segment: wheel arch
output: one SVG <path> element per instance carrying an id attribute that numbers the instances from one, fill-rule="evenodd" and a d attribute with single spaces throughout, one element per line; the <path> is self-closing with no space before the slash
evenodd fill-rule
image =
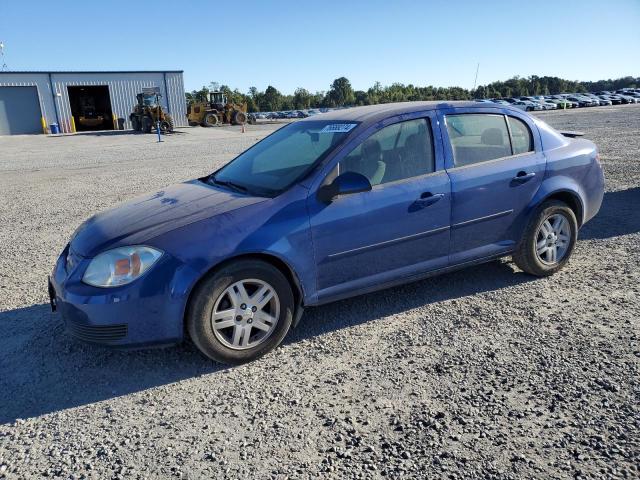
<path id="1" fill-rule="evenodd" d="M 260 260 L 271 265 L 280 271 L 288 281 L 291 286 L 294 299 L 294 303 L 295 307 L 293 327 L 298 325 L 304 306 L 304 289 L 295 270 L 284 260 L 278 256 L 271 253 L 259 252 L 253 253 L 242 253 L 226 259 L 216 264 L 200 275 L 198 279 L 194 282 L 189 290 L 183 313 L 183 327 L 187 335 L 185 318 L 192 300 L 193 295 L 199 285 L 210 275 L 216 271 L 234 262 L 242 260 Z"/>
<path id="2" fill-rule="evenodd" d="M 558 200 L 567 204 L 575 214 L 578 225 L 578 228 L 582 226 L 584 219 L 584 214 L 585 210 L 584 206 L 584 202 L 581 196 L 577 191 L 567 188 L 558 189 L 547 191 L 540 195 L 536 202 L 536 206 L 541 204 L 546 201 L 551 200 Z"/>
<path id="3" fill-rule="evenodd" d="M 563 202 L 567 204 L 575 214 L 578 225 L 578 227 L 582 226 L 584 217 L 584 207 L 581 199 L 577 193 L 567 190 L 562 190 L 554 192 L 547 196 L 544 200 L 558 200 Z"/>

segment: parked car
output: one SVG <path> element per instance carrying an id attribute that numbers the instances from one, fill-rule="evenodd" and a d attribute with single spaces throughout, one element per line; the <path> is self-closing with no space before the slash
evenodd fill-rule
<path id="1" fill-rule="evenodd" d="M 579 228 L 597 214 L 603 198 L 604 180 L 596 146 L 576 133 L 561 134 L 543 122 L 513 107 L 471 102 L 410 102 L 351 108 L 293 122 L 271 134 L 210 175 L 161 189 L 91 217 L 76 230 L 55 264 L 49 283 L 50 304 L 61 313 L 69 332 L 83 340 L 117 346 L 169 344 L 181 341 L 187 333 L 205 356 L 231 364 L 254 360 L 277 346 L 300 319 L 303 309 L 511 255 L 519 269 L 536 276 L 550 276 L 566 265 L 574 249 Z"/>
<path id="2" fill-rule="evenodd" d="M 596 105 L 595 101 L 590 99 L 578 96 L 570 95 L 566 97 L 566 98 L 571 101 L 578 103 L 579 107 L 587 107 L 596 106 Z"/>
<path id="3" fill-rule="evenodd" d="M 594 94 L 588 93 L 584 94 L 583 95 L 583 96 L 591 99 L 596 102 L 598 102 L 598 105 L 603 106 L 613 105 L 612 104 L 610 100 L 606 100 L 599 97 Z"/>
<path id="4" fill-rule="evenodd" d="M 572 108 L 577 108 L 581 105 L 576 101 L 575 102 L 567 99 L 568 95 L 564 94 L 557 94 L 552 96 L 552 98 L 570 103 Z"/>
<path id="5" fill-rule="evenodd" d="M 546 102 L 546 100 L 541 100 L 537 97 L 529 96 L 522 96 L 518 99 L 525 102 L 533 102 L 534 104 L 538 104 L 543 108 L 541 109 L 547 110 L 556 109 L 557 107 L 556 105 L 550 102 Z"/>
<path id="6" fill-rule="evenodd" d="M 638 103 L 638 99 L 630 95 L 620 94 L 616 94 L 616 96 L 622 99 L 623 103 L 632 104 Z"/>
<path id="7" fill-rule="evenodd" d="M 574 107 L 574 103 L 566 100 L 564 99 L 559 99 L 551 97 L 547 97 L 545 101 L 550 102 L 556 104 L 557 108 L 563 109 L 572 108 Z"/>
<path id="8" fill-rule="evenodd" d="M 532 102 L 528 100 L 521 100 L 518 98 L 503 98 L 502 100 L 519 109 L 525 111 L 543 110 L 543 107 L 539 104 L 535 102 Z"/>
<path id="9" fill-rule="evenodd" d="M 622 103 L 622 99 L 618 97 L 607 95 L 598 95 L 599 98 L 611 102 L 612 105 L 618 105 Z"/>
<path id="10" fill-rule="evenodd" d="M 492 99 L 492 102 L 497 104 L 504 105 L 510 105 L 510 103 L 505 100 L 501 99 Z"/>
<path id="11" fill-rule="evenodd" d="M 633 97 L 636 98 L 640 98 L 640 93 L 637 92 L 633 90 L 626 90 L 622 91 L 617 91 L 616 94 L 620 94 Z"/>
<path id="12" fill-rule="evenodd" d="M 536 102 L 529 100 L 519 100 L 513 105 L 518 105 L 518 103 L 522 103 L 527 107 L 529 107 L 524 110 L 529 111 L 534 111 L 545 110 L 545 107 L 538 102 Z"/>

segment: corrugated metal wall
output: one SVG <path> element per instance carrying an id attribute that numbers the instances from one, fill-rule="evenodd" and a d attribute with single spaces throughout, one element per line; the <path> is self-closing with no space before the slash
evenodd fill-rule
<path id="1" fill-rule="evenodd" d="M 143 87 L 159 87 L 162 94 L 163 107 L 173 116 L 175 126 L 187 126 L 183 76 L 181 72 L 66 72 L 62 73 L 0 72 L 0 86 L 37 86 L 42 112 L 48 125 L 58 121 L 62 132 L 71 132 L 71 113 L 67 86 L 88 86 L 107 85 L 109 90 L 112 111 L 117 117 L 125 119 L 125 128 L 132 128 L 128 117 L 136 102 L 136 94 L 141 92 Z"/>

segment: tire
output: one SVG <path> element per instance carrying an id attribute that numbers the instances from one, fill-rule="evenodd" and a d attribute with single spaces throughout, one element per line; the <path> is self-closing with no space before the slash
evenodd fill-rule
<path id="1" fill-rule="evenodd" d="M 572 209 L 562 201 L 550 200 L 539 206 L 526 228 L 521 241 L 513 255 L 513 260 L 520 269 L 529 274 L 542 277 L 552 275 L 561 269 L 568 261 L 574 249 L 577 240 L 578 228 L 576 217 Z M 555 247 L 556 254 L 555 261 L 552 252 Z M 556 230 L 560 224 L 561 228 L 559 235 Z M 560 218 L 564 219 L 564 223 L 557 223 Z M 561 241 L 568 235 L 568 240 Z"/>
<path id="2" fill-rule="evenodd" d="M 213 113 L 207 113 L 204 118 L 203 121 L 203 126 L 210 127 L 216 126 L 219 124 L 219 120 L 217 115 Z"/>
<path id="3" fill-rule="evenodd" d="M 152 122 L 151 118 L 144 116 L 146 117 L 142 117 L 142 131 L 145 133 L 151 133 L 152 129 Z"/>
<path id="4" fill-rule="evenodd" d="M 139 120 L 138 117 L 132 117 L 131 120 L 132 125 L 132 129 L 135 131 L 140 131 L 141 129 L 141 125 Z"/>
<path id="5" fill-rule="evenodd" d="M 187 330 L 194 344 L 205 356 L 222 363 L 235 365 L 258 359 L 279 345 L 289 331 L 292 322 L 294 310 L 294 299 L 290 284 L 280 271 L 268 263 L 256 260 L 242 260 L 230 264 L 214 272 L 201 281 L 194 291 L 188 306 L 186 317 Z M 254 295 L 259 295 L 262 290 L 273 294 L 264 306 L 252 305 L 256 301 Z M 243 297 L 238 284 L 243 284 L 247 296 Z M 215 319 L 214 312 L 227 312 Z M 214 322 L 219 326 L 215 329 Z"/>
<path id="6" fill-rule="evenodd" d="M 235 111 L 232 118 L 232 123 L 235 125 L 241 125 L 246 123 L 247 119 L 247 117 L 245 113 L 240 111 Z"/>
<path id="7" fill-rule="evenodd" d="M 174 129 L 174 125 L 173 120 L 169 115 L 165 116 L 165 120 L 161 122 L 161 130 L 163 134 L 169 133 L 173 133 Z"/>

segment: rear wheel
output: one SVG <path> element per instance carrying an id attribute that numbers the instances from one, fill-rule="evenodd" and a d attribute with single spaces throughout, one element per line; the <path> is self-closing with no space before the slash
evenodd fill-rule
<path id="1" fill-rule="evenodd" d="M 141 129 L 141 125 L 139 120 L 137 116 L 135 116 L 131 118 L 132 128 L 135 131 L 140 131 Z"/>
<path id="2" fill-rule="evenodd" d="M 207 113 L 204 118 L 203 122 L 204 126 L 208 127 L 212 127 L 218 125 L 219 121 L 218 117 L 216 114 L 212 113 Z"/>
<path id="3" fill-rule="evenodd" d="M 267 263 L 255 260 L 243 260 L 229 265 L 215 272 L 201 282 L 195 290 L 189 305 L 186 321 L 189 334 L 192 340 L 201 352 L 211 359 L 228 364 L 238 364 L 256 359 L 274 349 L 285 337 L 292 323 L 294 307 L 294 301 L 291 287 L 285 277 L 279 270 Z"/>
<path id="4" fill-rule="evenodd" d="M 236 111 L 233 115 L 232 123 L 236 125 L 240 125 L 246 123 L 247 119 L 247 117 L 245 113 L 240 111 Z"/>
<path id="5" fill-rule="evenodd" d="M 513 259 L 517 266 L 527 273 L 538 276 L 549 276 L 560 270 L 568 261 L 575 247 L 578 230 L 577 220 L 573 211 L 563 202 L 552 200 L 544 203 L 538 208 L 537 213 L 533 216 L 515 253 Z"/>

